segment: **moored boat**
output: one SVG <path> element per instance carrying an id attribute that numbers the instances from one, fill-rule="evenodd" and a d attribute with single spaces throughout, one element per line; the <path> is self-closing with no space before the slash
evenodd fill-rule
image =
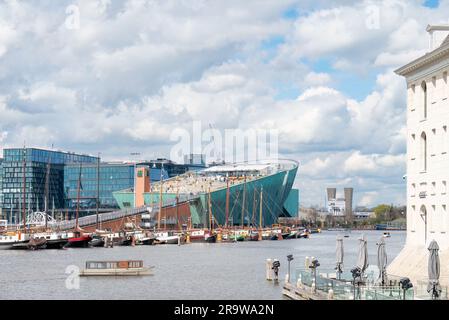
<path id="1" fill-rule="evenodd" d="M 28 234 L 23 233 L 19 231 L 11 233 L 9 233 L 3 234 L 5 235 L 0 235 L 0 250 L 11 249 L 12 249 L 14 244 L 23 244 L 28 242 L 30 238 Z"/>
<path id="2" fill-rule="evenodd" d="M 139 260 L 133 260 L 129 261 L 90 261 L 86 262 L 86 268 L 80 272 L 80 276 L 132 276 L 151 275 L 150 267 L 144 267 L 143 261 Z"/>
<path id="3" fill-rule="evenodd" d="M 93 239 L 92 238 L 91 236 L 86 234 L 82 234 L 79 232 L 74 232 L 74 237 L 68 239 L 68 241 L 65 247 L 74 248 L 86 248 L 89 246 L 89 242 Z"/>

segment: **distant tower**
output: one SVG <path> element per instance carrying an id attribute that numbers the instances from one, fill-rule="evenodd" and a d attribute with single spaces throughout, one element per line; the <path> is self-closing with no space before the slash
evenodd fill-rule
<path id="1" fill-rule="evenodd" d="M 353 214 L 352 210 L 353 204 L 353 188 L 344 188 L 345 205 L 346 217 L 349 219 L 351 219 Z"/>
<path id="2" fill-rule="evenodd" d="M 336 199 L 336 188 L 327 188 L 327 199 L 328 201 L 332 199 Z"/>

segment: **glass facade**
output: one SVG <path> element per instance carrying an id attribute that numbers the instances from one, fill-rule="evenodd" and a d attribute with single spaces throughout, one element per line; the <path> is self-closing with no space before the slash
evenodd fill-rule
<path id="1" fill-rule="evenodd" d="M 48 171 L 48 209 L 52 208 L 54 203 L 55 208 L 64 208 L 64 194 L 63 190 L 64 176 L 64 165 L 68 163 L 80 162 L 87 163 L 96 163 L 98 158 L 90 156 L 77 154 L 31 148 L 16 148 L 14 149 L 4 149 L 2 168 L 3 170 L 1 187 L 3 195 L 3 212 L 7 215 L 9 222 L 14 223 L 21 220 L 21 215 L 24 210 L 29 211 L 44 210 L 46 197 L 47 173 Z"/>
<path id="2" fill-rule="evenodd" d="M 80 209 L 92 209 L 96 207 L 97 191 L 97 164 L 93 165 L 92 164 L 80 166 L 79 164 L 65 165 L 64 174 L 64 190 L 65 204 L 66 208 L 75 209 L 77 205 L 78 193 L 78 180 L 80 180 Z M 113 196 L 114 191 L 134 188 L 134 172 L 135 164 L 129 163 L 100 163 L 99 190 L 99 204 L 100 208 L 105 209 L 119 208 L 118 204 Z M 161 169 L 150 169 L 151 181 L 159 181 L 161 177 Z M 168 178 L 167 171 L 163 170 L 162 174 L 163 180 Z M 79 179 L 80 175 L 81 168 L 81 179 Z"/>
<path id="3" fill-rule="evenodd" d="M 189 171 L 199 171 L 204 169 L 207 167 L 203 164 L 179 164 L 167 159 L 159 159 L 155 160 L 152 160 L 148 162 L 142 163 L 140 165 L 146 165 L 153 169 L 157 168 L 158 169 L 162 168 L 167 171 L 169 178 L 175 177 L 176 176 L 181 175 Z"/>
<path id="4" fill-rule="evenodd" d="M 3 202 L 2 182 L 3 177 L 2 166 L 3 159 L 1 157 L 0 159 L 0 218 L 3 219 L 4 219 Z"/>

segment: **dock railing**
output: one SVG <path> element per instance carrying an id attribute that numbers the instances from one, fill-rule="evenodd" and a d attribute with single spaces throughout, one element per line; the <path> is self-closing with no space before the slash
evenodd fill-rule
<path id="1" fill-rule="evenodd" d="M 364 280 L 364 285 L 353 285 L 352 275 L 348 272 L 342 273 L 339 280 L 335 271 L 325 272 L 320 272 L 315 275 L 310 270 L 300 270 L 302 269 L 296 271 L 296 280 L 298 284 L 308 287 L 310 291 L 314 287 L 316 291 L 322 294 L 328 294 L 331 289 L 333 292 L 333 299 L 336 300 L 414 300 L 414 292 L 412 288 L 405 291 L 398 285 L 379 286 L 376 282 L 373 274 L 369 274 Z"/>

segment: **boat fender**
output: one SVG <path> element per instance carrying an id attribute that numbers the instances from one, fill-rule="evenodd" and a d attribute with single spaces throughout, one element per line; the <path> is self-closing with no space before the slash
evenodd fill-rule
<path id="1" fill-rule="evenodd" d="M 125 239 L 130 240 L 131 240 L 131 237 L 130 236 L 126 236 L 128 237 Z"/>

